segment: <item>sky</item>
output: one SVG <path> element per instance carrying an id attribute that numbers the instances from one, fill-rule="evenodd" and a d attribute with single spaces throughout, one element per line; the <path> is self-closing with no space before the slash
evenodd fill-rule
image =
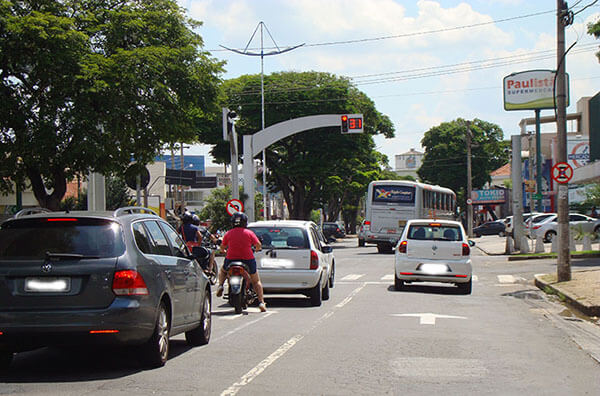
<path id="1" fill-rule="evenodd" d="M 318 71 L 351 78 L 354 84 L 374 101 L 377 110 L 390 118 L 396 130 L 393 140 L 375 136 L 377 150 L 388 156 L 390 166 L 394 168 L 394 156 L 414 148 L 424 152 L 421 141 L 426 131 L 439 124 L 459 118 L 468 119 L 478 118 L 498 125 L 503 129 L 505 139 L 519 132 L 519 120 L 535 116 L 532 110 L 504 111 L 502 79 L 511 73 L 535 69 L 556 69 L 556 0 L 490 0 L 448 1 L 351 0 L 178 0 L 189 16 L 204 23 L 196 30 L 204 40 L 204 49 L 217 59 L 226 61 L 225 72 L 221 77 L 226 80 L 246 74 L 261 74 L 260 57 L 242 55 L 225 50 L 220 46 L 255 52 L 260 51 L 260 30 L 250 39 L 261 21 L 265 25 L 263 46 L 269 50 L 276 46 L 281 50 L 300 44 L 305 46 L 281 54 L 264 57 L 264 73 Z M 567 56 L 566 69 L 570 79 L 570 105 L 566 112 L 575 112 L 577 99 L 594 95 L 600 91 L 600 64 L 595 54 L 600 50 L 600 41 L 587 34 L 587 25 L 600 19 L 600 3 L 584 8 L 595 0 L 571 0 L 569 4 L 575 15 L 573 24 L 566 29 L 566 48 L 576 43 Z M 185 154 L 208 154 L 209 146 L 193 146 Z M 555 132 L 555 124 L 542 126 L 542 132 Z M 265 109 L 266 126 L 270 126 L 267 105 Z M 542 110 L 541 115 L 553 115 L 553 110 Z M 574 129 L 575 125 L 568 124 L 568 130 Z M 211 164 L 211 158 L 207 156 L 207 165 Z"/>

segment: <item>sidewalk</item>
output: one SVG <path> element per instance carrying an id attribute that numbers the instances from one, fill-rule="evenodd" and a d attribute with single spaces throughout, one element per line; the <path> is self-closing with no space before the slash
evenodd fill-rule
<path id="1" fill-rule="evenodd" d="M 582 270 L 572 271 L 572 280 L 565 282 L 557 282 L 557 278 L 556 274 L 541 274 L 535 275 L 535 283 L 537 287 L 543 290 L 557 295 L 567 303 L 579 311 L 588 316 L 600 317 L 600 269 L 593 269 L 591 270 Z M 490 236 L 473 239 L 476 243 L 475 247 L 487 255 L 504 255 L 506 239 L 495 236 Z M 534 257 L 520 258 L 516 256 L 507 256 L 508 259 L 512 261 L 520 259 L 541 259 L 545 257 Z M 592 258 L 597 261 L 600 266 L 600 258 Z M 571 256 L 575 259 L 578 256 Z M 586 256 L 589 258 L 595 256 Z"/>

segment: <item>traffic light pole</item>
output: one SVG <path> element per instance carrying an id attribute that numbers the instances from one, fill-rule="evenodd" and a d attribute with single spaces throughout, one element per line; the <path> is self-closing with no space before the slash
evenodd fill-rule
<path id="1" fill-rule="evenodd" d="M 466 121 L 466 133 L 467 155 L 467 199 L 471 199 L 472 189 L 472 179 L 471 156 L 471 138 L 470 121 Z M 473 235 L 473 203 L 467 205 L 467 230 L 468 236 L 470 239 Z"/>

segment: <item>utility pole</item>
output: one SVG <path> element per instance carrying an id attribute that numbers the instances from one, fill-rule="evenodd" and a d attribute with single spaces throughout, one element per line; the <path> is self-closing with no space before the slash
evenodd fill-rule
<path id="1" fill-rule="evenodd" d="M 557 137 L 557 162 L 567 162 L 567 156 L 566 109 L 566 80 L 565 75 L 566 65 L 565 42 L 565 26 L 569 25 L 572 21 L 572 17 L 569 12 L 567 3 L 563 0 L 557 0 L 557 58 L 556 87 Z M 560 183 L 558 187 L 558 234 L 559 242 L 558 247 L 557 270 L 557 277 L 559 282 L 567 281 L 571 280 L 571 274 L 569 240 L 569 230 L 568 213 L 569 209 L 568 192 L 568 185 Z"/>
<path id="2" fill-rule="evenodd" d="M 471 157 L 471 135 L 470 124 L 471 122 L 467 120 L 466 123 L 466 133 L 467 155 L 467 199 L 471 201 L 472 189 L 472 180 Z M 467 229 L 468 237 L 472 237 L 473 233 L 473 203 L 467 205 Z"/>
<path id="3" fill-rule="evenodd" d="M 293 50 L 305 44 L 298 45 L 281 50 L 280 50 L 265 24 L 261 21 L 257 26 L 248 43 L 243 51 L 229 48 L 221 45 L 221 47 L 239 54 L 250 56 L 260 56 L 261 60 L 261 130 L 265 129 L 264 93 L 264 56 L 276 55 Z M 266 221 L 268 218 L 268 205 L 266 179 L 267 166 L 266 163 L 266 153 L 264 149 L 262 152 L 263 174 L 263 184 L 264 192 L 263 196 L 264 218 Z M 248 48 L 259 28 L 260 28 L 260 40 L 261 42 L 260 53 L 256 53 L 248 52 Z M 263 28 L 266 30 L 277 50 L 266 53 L 264 52 L 263 35 Z"/>

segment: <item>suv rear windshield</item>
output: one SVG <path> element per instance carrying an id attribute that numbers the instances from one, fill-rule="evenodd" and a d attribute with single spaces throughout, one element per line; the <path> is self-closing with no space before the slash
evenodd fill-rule
<path id="1" fill-rule="evenodd" d="M 63 253 L 103 258 L 110 257 L 117 257 L 123 254 L 125 250 L 120 224 L 109 220 L 89 218 L 38 218 L 34 219 L 22 219 L 5 222 L 0 228 L 0 259 L 44 259 L 47 252 L 56 254 Z"/>
<path id="2" fill-rule="evenodd" d="M 408 239 L 421 240 L 459 241 L 462 241 L 462 236 L 461 230 L 458 226 L 452 225 L 428 224 L 415 224 L 410 226 L 408 233 Z"/>
<path id="3" fill-rule="evenodd" d="M 287 227 L 249 227 L 257 236 L 261 242 L 264 248 L 279 248 L 302 249 L 308 249 L 308 242 L 305 230 L 301 228 Z"/>

